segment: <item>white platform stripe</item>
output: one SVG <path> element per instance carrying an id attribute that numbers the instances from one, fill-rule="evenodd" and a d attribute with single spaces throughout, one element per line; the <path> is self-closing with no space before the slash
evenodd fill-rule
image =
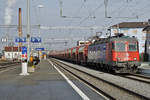
<path id="1" fill-rule="evenodd" d="M 49 63 L 61 74 L 72 87 L 82 98 L 84 100 L 90 100 L 77 86 L 64 75 L 53 63 L 49 60 Z"/>

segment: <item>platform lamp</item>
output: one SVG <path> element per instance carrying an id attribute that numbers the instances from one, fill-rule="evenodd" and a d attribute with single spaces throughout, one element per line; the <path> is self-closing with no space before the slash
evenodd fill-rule
<path id="1" fill-rule="evenodd" d="M 43 6 L 45 5 L 40 4 L 39 6 L 38 4 L 39 12 L 39 37 L 41 37 L 41 34 L 40 25 L 41 27 L 40 22 L 40 9 L 45 7 Z M 39 55 L 38 55 L 41 61 L 41 56 L 40 58 L 41 54 L 40 56 L 40 50 L 38 53 Z M 39 49 L 41 47 L 41 43 L 39 43 Z"/>

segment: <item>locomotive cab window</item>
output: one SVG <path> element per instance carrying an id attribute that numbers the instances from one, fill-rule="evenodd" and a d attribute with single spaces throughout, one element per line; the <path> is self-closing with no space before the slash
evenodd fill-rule
<path id="1" fill-rule="evenodd" d="M 118 51 L 125 51 L 125 43 L 123 42 L 118 42 L 117 44 L 116 42 L 115 50 Z"/>
<path id="2" fill-rule="evenodd" d="M 129 43 L 128 48 L 129 46 L 129 51 L 137 51 L 137 44 L 135 43 Z"/>

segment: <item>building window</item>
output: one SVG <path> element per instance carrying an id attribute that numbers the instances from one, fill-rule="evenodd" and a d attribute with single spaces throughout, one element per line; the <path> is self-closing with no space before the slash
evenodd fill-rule
<path id="1" fill-rule="evenodd" d="M 146 40 L 146 36 L 142 36 L 142 39 L 145 40 Z"/>
<path id="2" fill-rule="evenodd" d="M 137 34 L 137 30 L 133 30 L 133 33 L 136 34 Z"/>
<path id="3" fill-rule="evenodd" d="M 124 33 L 128 33 L 128 30 L 124 30 Z"/>
<path id="4" fill-rule="evenodd" d="M 15 53 L 15 56 L 17 56 L 17 53 Z"/>
<path id="5" fill-rule="evenodd" d="M 142 31 L 140 32 L 147 33 L 147 31 L 146 31 Z"/>
<path id="6" fill-rule="evenodd" d="M 116 28 L 115 30 L 114 28 L 113 33 L 118 33 Z"/>

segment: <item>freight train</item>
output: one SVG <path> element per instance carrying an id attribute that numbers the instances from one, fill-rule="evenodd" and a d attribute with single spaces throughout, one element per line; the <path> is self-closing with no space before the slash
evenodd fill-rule
<path id="1" fill-rule="evenodd" d="M 53 57 L 65 60 L 76 63 L 81 64 L 85 64 L 87 65 L 96 67 L 100 69 L 110 71 L 108 72 L 123 73 L 136 73 L 137 71 L 138 66 L 140 66 L 139 52 L 138 41 L 135 37 L 123 36 L 125 35 L 120 34 L 119 35 L 106 38 L 100 38 L 94 42 L 82 46 L 78 46 L 61 51 L 56 52 L 52 54 L 49 55 L 52 57 Z"/>

